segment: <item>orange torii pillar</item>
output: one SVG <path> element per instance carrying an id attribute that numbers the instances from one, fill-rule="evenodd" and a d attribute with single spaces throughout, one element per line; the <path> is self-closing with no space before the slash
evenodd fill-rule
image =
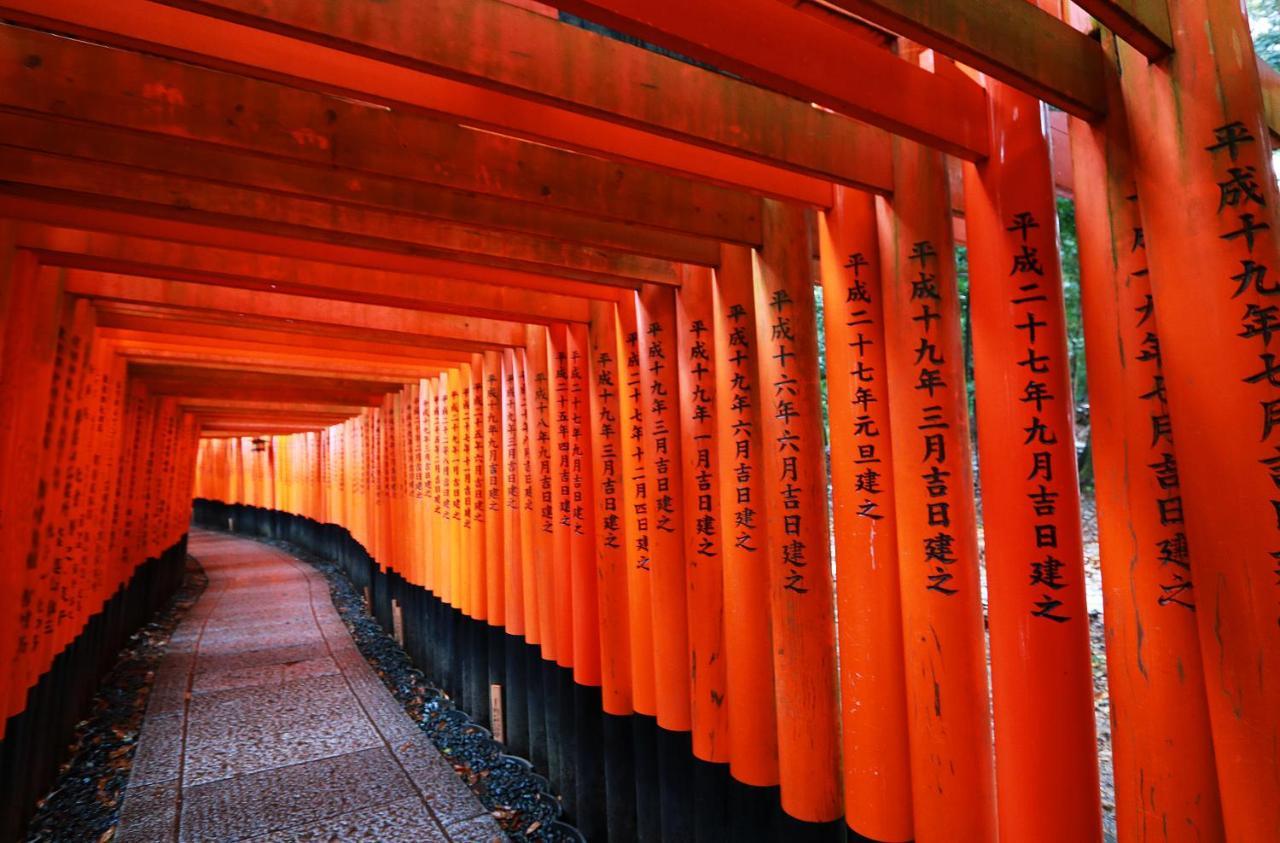
<path id="1" fill-rule="evenodd" d="M 739 836 L 774 833 L 780 814 L 778 750 L 771 623 L 762 622 L 771 612 L 771 584 L 763 462 L 762 412 L 768 396 L 761 381 L 757 352 L 755 293 L 755 254 L 749 247 L 722 245 L 720 265 L 715 275 L 714 330 L 716 369 L 717 452 L 721 468 L 719 488 L 724 514 L 723 566 L 726 705 L 731 711 L 728 721 L 729 767 L 729 810 L 718 828 L 728 828 Z"/>
<path id="2" fill-rule="evenodd" d="M 546 473 L 540 505 L 552 537 L 552 567 L 555 613 L 553 625 L 555 640 L 555 663 L 549 667 L 548 692 L 555 703 L 548 703 L 548 722 L 553 725 L 552 748 L 558 758 L 557 781 L 566 812 L 570 817 L 577 814 L 578 726 L 573 682 L 574 652 L 572 565 L 572 479 L 569 377 L 566 325 L 558 324 L 550 327 L 545 333 L 545 351 L 548 367 L 547 390 Z"/>
<path id="3" fill-rule="evenodd" d="M 572 605 L 574 716 L 577 728 L 576 781 L 577 825 L 590 840 L 606 834 L 606 795 L 603 756 L 601 653 L 603 642 L 597 549 L 597 526 L 600 522 L 596 508 L 597 482 L 593 465 L 594 435 L 598 422 L 593 414 L 589 330 L 586 324 L 574 324 L 564 332 L 567 372 L 570 473 L 570 550 Z"/>
<path id="4" fill-rule="evenodd" d="M 717 440 L 720 435 L 717 375 L 721 362 L 716 357 L 714 276 L 710 269 L 687 267 L 677 299 L 676 337 L 680 376 L 679 401 L 684 493 L 686 584 L 689 646 L 692 776 L 695 801 L 693 839 L 702 839 L 716 832 L 707 821 L 711 816 L 719 820 L 719 834 L 732 833 L 723 820 L 726 802 L 727 764 L 730 758 L 728 694 L 726 679 L 727 644 L 725 638 L 723 544 L 725 526 L 721 497 L 720 455 Z M 719 812 L 708 812 L 708 806 L 722 806 Z"/>
<path id="5" fill-rule="evenodd" d="M 485 567 L 486 603 L 488 627 L 488 671 L 489 693 L 501 696 L 505 688 L 505 629 L 504 513 L 503 482 L 504 473 L 503 450 L 503 397 L 501 352 L 487 350 L 483 356 L 484 410 L 484 445 Z M 491 716 L 486 718 L 490 729 L 494 729 L 495 723 Z M 492 705 L 487 703 L 484 708 L 489 711 Z"/>
<path id="6" fill-rule="evenodd" d="M 964 167 L 966 225 L 969 241 L 970 290 L 981 484 L 983 497 L 999 825 L 1002 838 L 1083 842 L 1101 840 L 1101 814 L 1074 426 L 1054 191 L 1044 106 L 1031 96 L 988 78 L 993 146 L 1002 153 Z"/>
<path id="7" fill-rule="evenodd" d="M 692 832 L 691 677 L 686 571 L 684 466 L 680 394 L 683 363 L 679 351 L 675 288 L 651 284 L 643 286 L 638 298 L 638 328 L 640 349 L 644 439 L 650 506 L 651 601 L 657 717 L 656 747 L 657 767 L 653 785 L 658 798 L 661 839 L 668 840 L 690 839 Z"/>
<path id="8" fill-rule="evenodd" d="M 641 335 L 644 325 L 638 293 L 624 293 L 618 307 L 620 337 L 624 356 L 621 362 L 620 412 L 623 421 L 622 452 L 624 509 L 628 541 L 628 596 L 634 716 L 632 722 L 637 834 L 640 840 L 658 840 L 661 834 L 661 803 L 657 788 L 657 694 L 655 682 L 652 531 L 657 520 L 656 501 L 658 497 L 646 429 L 648 409 L 644 377 L 646 365 Z"/>
<path id="9" fill-rule="evenodd" d="M 959 840 L 987 843 L 996 839 L 994 774 L 966 393 L 948 183 L 943 155 L 906 141 L 894 140 L 894 199 L 877 201 L 880 234 L 891 434 L 896 454 L 893 471 L 899 554 L 914 826 L 918 841 Z"/>
<path id="10" fill-rule="evenodd" d="M 633 679 L 628 601 L 629 558 L 623 454 L 625 432 L 629 426 L 622 413 L 620 393 L 626 388 L 622 340 L 616 303 L 593 301 L 587 355 L 589 367 L 589 411 L 586 420 L 591 432 L 592 459 L 595 481 L 595 516 L 603 730 L 602 739 L 608 838 L 630 840 L 636 836 L 635 782 L 633 737 Z"/>
<path id="11" fill-rule="evenodd" d="M 503 567 L 506 631 L 504 661 L 505 686 L 503 692 L 506 742 L 519 752 L 527 755 L 529 751 L 529 731 L 525 658 L 523 650 L 526 617 L 524 610 L 522 568 L 524 550 L 521 530 L 520 437 L 518 389 L 517 354 L 513 349 L 504 349 L 502 367 L 503 399 L 502 403 L 503 457 L 504 542 Z"/>
<path id="12" fill-rule="evenodd" d="M 763 203 L 763 246 L 760 253 L 761 272 L 755 283 L 757 356 L 761 380 L 764 510 L 767 515 L 775 685 L 782 808 L 789 817 L 805 824 L 827 824 L 834 840 L 842 814 L 835 642 L 835 625 L 826 500 L 826 476 L 820 396 L 816 314 L 809 231 L 804 209 L 765 199 Z M 824 838 L 826 829 L 806 829 Z"/>
<path id="13" fill-rule="evenodd" d="M 550 496 L 550 430 L 546 328 L 532 324 L 527 329 L 526 366 L 526 405 L 529 477 L 526 489 L 526 508 L 530 513 L 533 587 L 532 599 L 537 603 L 538 648 L 530 648 L 530 719 L 541 727 L 541 749 L 534 752 L 534 764 L 557 775 L 559 767 L 557 736 L 554 732 L 554 661 L 556 656 L 555 605 L 553 573 L 553 526 L 549 499 L 544 505 L 544 495 Z"/>
<path id="14" fill-rule="evenodd" d="M 1163 829 L 1184 829 L 1206 841 L 1224 840 L 1204 677 L 1196 626 L 1196 603 L 1184 525 L 1167 510 L 1180 493 L 1166 391 L 1142 224 L 1137 202 L 1128 132 L 1116 77 L 1110 75 L 1109 119 L 1093 126 L 1073 117 L 1070 125 L 1092 442 L 1099 529 L 1118 839 L 1140 841 L 1164 838 Z M 1107 34 L 1103 43 L 1114 58 L 1115 37 Z"/>
<path id="15" fill-rule="evenodd" d="M 818 231 L 825 320 L 838 599 L 845 820 L 852 830 L 875 841 L 904 841 L 912 839 L 912 809 L 893 470 L 888 400 L 880 250 L 873 196 L 835 186 L 832 208 L 819 216 Z"/>
<path id="16" fill-rule="evenodd" d="M 1179 504 L 1189 546 L 1216 762 L 1227 840 L 1271 840 L 1280 832 L 1280 618 L 1280 362 L 1273 344 L 1280 326 L 1275 299 L 1280 261 L 1276 187 L 1257 65 L 1242 5 L 1231 0 L 1175 0 L 1169 3 L 1174 53 L 1153 66 L 1127 46 L 1120 45 L 1120 77 L 1131 130 L 1137 186 L 1181 489 Z"/>

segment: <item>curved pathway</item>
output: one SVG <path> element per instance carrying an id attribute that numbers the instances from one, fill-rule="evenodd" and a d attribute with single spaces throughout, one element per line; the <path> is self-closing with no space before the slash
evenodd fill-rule
<path id="1" fill-rule="evenodd" d="M 176 631 L 158 671 L 139 740 L 116 839 L 124 841 L 331 841 L 336 840 L 481 842 L 505 839 L 495 821 L 366 664 L 333 606 L 324 576 L 280 550 L 242 538 L 193 529 L 189 548 L 208 574 L 209 586 Z"/>

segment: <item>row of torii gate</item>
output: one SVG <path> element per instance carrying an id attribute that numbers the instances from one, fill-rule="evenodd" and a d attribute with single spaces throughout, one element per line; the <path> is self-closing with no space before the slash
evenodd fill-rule
<path id="1" fill-rule="evenodd" d="M 706 63 L 691 63 L 584 29 L 539 3 L 492 0 L 0 0 L 0 254 L 3 258 L 0 628 L 10 745 L 50 668 L 136 566 L 181 539 L 193 475 L 196 495 L 343 525 L 381 565 L 472 619 L 520 636 L 599 695 L 607 716 L 648 715 L 747 786 L 780 787 L 781 810 L 801 824 L 843 824 L 872 841 L 1100 840 L 1102 829 L 1075 443 L 1046 102 L 1069 115 L 1099 515 L 1119 840 L 1280 840 L 1280 379 L 1276 201 L 1267 101 L 1280 86 L 1255 59 L 1244 14 L 1235 0 L 933 0 L 696 0 L 565 0 L 560 8 Z M 958 231 L 967 245 L 977 410 L 968 418 L 955 254 Z M 983 520 L 986 618 L 969 428 L 976 422 Z M 818 331 L 825 331 L 829 410 L 829 470 L 819 382 Z"/>

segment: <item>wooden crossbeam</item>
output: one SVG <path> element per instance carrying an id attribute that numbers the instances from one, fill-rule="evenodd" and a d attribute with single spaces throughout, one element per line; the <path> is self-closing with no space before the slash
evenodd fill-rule
<path id="1" fill-rule="evenodd" d="M 1158 60 L 1172 51 L 1172 33 L 1167 0 L 1073 0 L 1076 4 L 1121 38 L 1131 44 L 1150 59 Z"/>
<path id="2" fill-rule="evenodd" d="M 833 5 L 886 28 L 1032 94 L 1076 116 L 1094 121 L 1107 112 L 1101 45 L 1026 0 L 828 0 Z"/>
<path id="3" fill-rule="evenodd" d="M 359 332 L 357 336 L 328 326 L 273 322 L 226 314 L 199 314 L 172 308 L 144 307 L 100 301 L 96 303 L 98 330 L 105 328 L 154 334 L 263 344 L 281 348 L 313 351 L 322 349 L 353 359 L 375 359 L 388 355 L 421 361 L 422 365 L 450 365 L 468 362 L 474 350 L 459 343 L 378 331 Z"/>
<path id="4" fill-rule="evenodd" d="M 638 162 L 712 181 L 824 206 L 831 201 L 829 181 L 838 180 L 881 192 L 890 188 L 887 136 L 877 130 L 742 83 L 635 48 L 614 55 L 615 44 L 604 45 L 610 52 L 599 77 L 636 80 L 628 95 L 669 103 L 658 115 L 570 111 L 571 100 L 553 105 L 432 74 L 418 69 L 143 0 L 115 0 L 110 4 L 83 3 L 79 0 L 3 0 L 0 18 L 306 88 L 435 115 L 448 115 L 457 122 L 617 160 Z M 787 147 L 804 148 L 803 161 L 782 160 Z M 420 42 L 438 38 L 433 28 L 419 34 Z M 738 110 L 724 114 L 726 104 Z M 567 41 L 559 49 L 577 47 Z"/>
<path id="5" fill-rule="evenodd" d="M 268 157 L 273 163 L 311 164 L 359 186 L 367 175 L 441 188 L 456 196 L 500 198 L 520 208 L 557 209 L 584 217 L 757 246 L 760 235 L 759 200 L 741 191 L 728 190 L 643 167 L 611 162 L 381 107 L 16 27 L 0 25 L 0 106 L 126 130 L 136 139 L 142 134 L 174 140 L 184 155 L 195 149 L 235 150 Z"/>
<path id="6" fill-rule="evenodd" d="M 696 4 L 674 0 L 560 0 L 560 8 L 732 71 L 756 83 L 801 99 L 808 100 L 971 160 L 985 157 L 988 147 L 986 96 L 980 87 L 970 80 L 936 76 L 861 36 L 773 0 L 700 0 Z"/>
<path id="7" fill-rule="evenodd" d="M 110 208 L 84 205 L 84 198 L 76 193 L 34 189 L 24 185 L 0 182 L 0 216 L 42 225 L 209 246 L 287 258 L 297 258 L 345 266 L 468 281 L 522 289 L 550 291 L 583 297 L 595 295 L 614 300 L 620 291 L 612 288 L 634 289 L 639 284 L 615 277 L 599 284 L 509 268 L 469 263 L 424 255 L 382 251 L 371 246 L 305 239 L 280 233 L 230 229 L 208 222 L 141 215 L 120 207 Z M 587 291 L 596 287 L 594 295 Z"/>
<path id="8" fill-rule="evenodd" d="M 586 299 L 547 291 L 532 291 L 473 282 L 341 266 L 324 262 L 262 255 L 246 252 L 24 223 L 18 225 L 14 241 L 19 247 L 35 252 L 42 264 L 300 295 L 439 312 L 495 318 L 516 318 L 530 322 L 586 321 L 589 308 Z M 577 292 L 607 299 L 609 288 L 565 282 Z"/>
<path id="9" fill-rule="evenodd" d="M 678 266 L 669 261 L 590 248 L 551 239 L 509 233 L 497 233 L 372 209 L 337 205 L 208 182 L 8 147 L 0 157 L 0 181 L 29 187 L 35 197 L 61 197 L 70 203 L 123 210 L 160 220 L 180 218 L 232 229 L 282 234 L 300 238 L 516 269 L 614 284 L 621 278 L 639 282 L 678 284 Z"/>
<path id="10" fill-rule="evenodd" d="M 305 323 L 338 327 L 355 335 L 370 330 L 473 343 L 479 346 L 520 346 L 525 344 L 525 326 L 519 323 L 407 310 L 346 302 L 317 300 L 309 297 L 222 288 L 189 283 L 67 269 L 62 276 L 63 290 L 68 294 L 103 300 L 208 312 L 232 314 L 238 318 L 250 317 L 292 324 Z"/>

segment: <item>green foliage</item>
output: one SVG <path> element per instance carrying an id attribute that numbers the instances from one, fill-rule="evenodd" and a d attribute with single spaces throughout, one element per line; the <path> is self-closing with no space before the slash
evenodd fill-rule
<path id="1" fill-rule="evenodd" d="M 1280 9 L 1275 0 L 1248 0 L 1246 7 L 1256 51 L 1259 57 L 1276 69 L 1280 71 Z"/>

